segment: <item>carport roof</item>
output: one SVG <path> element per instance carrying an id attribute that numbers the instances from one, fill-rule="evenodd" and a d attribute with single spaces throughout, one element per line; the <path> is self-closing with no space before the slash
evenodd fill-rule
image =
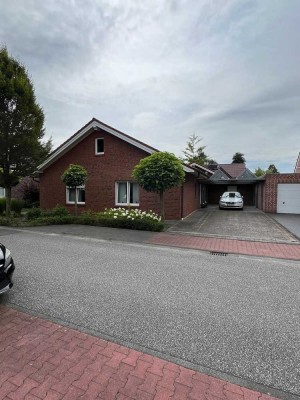
<path id="1" fill-rule="evenodd" d="M 257 181 L 256 176 L 248 169 L 244 163 L 235 163 L 231 164 L 219 164 L 217 169 L 211 177 L 210 180 L 216 183 L 224 183 L 224 182 L 228 183 L 233 182 L 236 184 L 237 182 L 242 183 L 253 183 Z"/>
<path id="2" fill-rule="evenodd" d="M 230 164 L 219 164 L 219 168 L 225 172 L 230 178 L 235 178 L 235 179 L 239 176 L 245 171 L 246 167 L 247 166 L 243 163 L 234 163 Z"/>

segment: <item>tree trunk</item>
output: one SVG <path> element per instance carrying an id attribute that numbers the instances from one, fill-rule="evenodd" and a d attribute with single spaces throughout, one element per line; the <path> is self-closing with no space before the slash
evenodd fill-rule
<path id="1" fill-rule="evenodd" d="M 75 187 L 75 216 L 77 217 L 78 212 L 77 209 L 77 187 Z"/>
<path id="2" fill-rule="evenodd" d="M 164 192 L 162 191 L 159 193 L 160 197 L 160 211 L 162 220 L 164 221 L 165 217 L 164 212 Z"/>
<path id="3" fill-rule="evenodd" d="M 11 213 L 11 187 L 5 187 L 6 204 L 6 216 L 9 217 L 10 217 Z"/>

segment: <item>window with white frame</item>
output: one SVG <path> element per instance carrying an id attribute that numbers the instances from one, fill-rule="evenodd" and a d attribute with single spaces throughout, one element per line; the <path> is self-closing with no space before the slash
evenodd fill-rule
<path id="1" fill-rule="evenodd" d="M 138 206 L 139 204 L 139 186 L 137 183 L 128 181 L 126 182 L 116 182 L 116 205 L 133 205 Z"/>
<path id="2" fill-rule="evenodd" d="M 77 204 L 85 204 L 85 186 L 80 186 L 76 188 Z M 66 187 L 66 203 L 69 204 L 74 204 L 75 202 L 75 188 Z"/>
<path id="3" fill-rule="evenodd" d="M 95 141 L 95 154 L 98 155 L 104 154 L 104 139 L 102 138 L 96 138 Z"/>
<path id="4" fill-rule="evenodd" d="M 0 188 L 0 198 L 5 197 L 5 188 L 1 187 Z"/>

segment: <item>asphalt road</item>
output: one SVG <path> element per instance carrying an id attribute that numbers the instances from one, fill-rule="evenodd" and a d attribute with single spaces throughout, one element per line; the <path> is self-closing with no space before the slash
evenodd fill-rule
<path id="1" fill-rule="evenodd" d="M 11 250 L 17 265 L 14 290 L 0 298 L 0 303 L 20 306 L 27 310 L 82 327 L 145 351 L 175 357 L 179 363 L 187 361 L 200 368 L 207 368 L 294 394 L 300 395 L 300 290 L 300 263 L 232 256 L 220 257 L 197 251 L 79 238 L 60 235 L 8 231 L 2 230 L 0 238 Z"/>

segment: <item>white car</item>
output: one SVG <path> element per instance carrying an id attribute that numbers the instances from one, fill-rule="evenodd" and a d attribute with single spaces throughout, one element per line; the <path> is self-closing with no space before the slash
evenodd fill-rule
<path id="1" fill-rule="evenodd" d="M 225 209 L 230 208 L 235 209 L 239 209 L 243 210 L 244 205 L 243 198 L 239 192 L 224 192 L 222 196 L 220 198 L 219 205 L 219 209 Z"/>

